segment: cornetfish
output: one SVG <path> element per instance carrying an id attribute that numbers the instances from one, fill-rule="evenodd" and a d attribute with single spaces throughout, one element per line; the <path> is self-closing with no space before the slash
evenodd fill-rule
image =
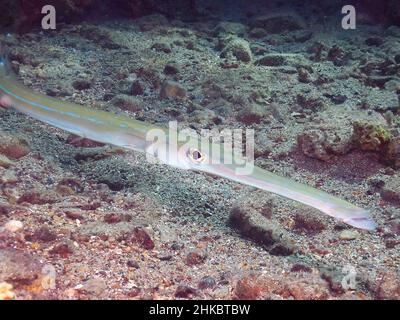
<path id="1" fill-rule="evenodd" d="M 244 175 L 236 174 L 237 163 L 225 164 L 221 161 L 203 161 L 216 155 L 207 153 L 212 148 L 199 148 L 198 141 L 191 140 L 174 148 L 170 148 L 165 152 L 155 149 L 153 143 L 147 141 L 146 135 L 152 130 L 159 130 L 168 134 L 167 129 L 141 121 L 135 120 L 125 115 L 116 115 L 109 112 L 96 110 L 36 93 L 19 83 L 10 68 L 6 58 L 2 57 L 0 61 L 0 103 L 5 107 L 11 107 L 25 114 L 43 122 L 74 134 L 97 141 L 145 153 L 158 158 L 163 163 L 183 169 L 200 171 L 222 177 L 242 184 L 251 186 L 286 197 L 315 208 L 326 214 L 357 228 L 369 230 L 375 230 L 375 222 L 371 219 L 369 211 L 317 189 L 280 176 L 255 166 L 250 174 Z M 164 143 L 171 144 L 167 136 Z M 172 158 L 170 152 L 175 153 Z"/>

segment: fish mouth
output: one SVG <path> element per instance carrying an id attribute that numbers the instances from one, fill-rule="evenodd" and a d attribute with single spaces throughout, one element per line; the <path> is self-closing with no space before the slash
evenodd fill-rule
<path id="1" fill-rule="evenodd" d="M 357 228 L 366 230 L 373 231 L 375 230 L 377 226 L 376 224 L 369 215 L 369 212 L 365 210 L 364 215 L 364 216 L 357 217 L 353 217 L 349 219 L 343 220 L 346 223 L 352 226 Z"/>

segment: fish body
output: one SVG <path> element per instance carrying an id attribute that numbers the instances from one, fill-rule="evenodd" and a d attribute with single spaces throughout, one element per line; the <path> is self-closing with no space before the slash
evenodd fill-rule
<path id="1" fill-rule="evenodd" d="M 86 107 L 46 96 L 35 92 L 20 84 L 7 66 L 7 60 L 3 59 L 0 62 L 0 99 L 4 106 L 12 107 L 25 114 L 46 123 L 77 135 L 97 141 L 146 153 L 157 158 L 162 162 L 179 168 L 200 171 L 219 176 L 247 185 L 280 195 L 315 208 L 354 227 L 369 230 L 375 229 L 375 222 L 371 219 L 368 211 L 320 190 L 311 187 L 274 174 L 258 167 L 254 168 L 251 173 L 244 175 L 237 174 L 237 165 L 233 163 L 227 164 L 222 161 L 204 161 L 208 160 L 218 160 L 215 155 L 209 153 L 210 147 L 224 149 L 220 146 L 199 143 L 198 139 L 191 138 L 183 143 L 178 143 L 171 148 L 173 140 L 168 134 L 167 129 L 133 119 L 125 115 L 119 115 Z M 154 143 L 148 139 L 148 134 L 155 131 L 164 133 L 165 139 L 161 142 L 169 147 L 164 150 L 154 148 Z M 204 148 L 199 148 L 200 144 Z"/>

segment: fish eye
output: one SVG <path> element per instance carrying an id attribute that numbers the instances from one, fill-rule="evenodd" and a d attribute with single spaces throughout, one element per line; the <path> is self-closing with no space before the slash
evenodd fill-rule
<path id="1" fill-rule="evenodd" d="M 189 149 L 187 153 L 188 157 L 193 161 L 199 163 L 203 162 L 205 158 L 205 156 L 197 149 Z"/>

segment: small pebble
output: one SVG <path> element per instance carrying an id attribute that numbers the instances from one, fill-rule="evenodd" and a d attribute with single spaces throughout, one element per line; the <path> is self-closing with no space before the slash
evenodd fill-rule
<path id="1" fill-rule="evenodd" d="M 129 260 L 127 263 L 127 266 L 131 268 L 139 269 L 140 267 L 138 263 L 139 262 L 137 262 L 133 260 Z"/>
<path id="2" fill-rule="evenodd" d="M 42 226 L 34 232 L 33 237 L 33 238 L 35 241 L 44 242 L 50 242 L 56 239 L 57 237 L 57 235 L 51 230 L 46 226 Z"/>
<path id="3" fill-rule="evenodd" d="M 191 266 L 200 264 L 204 263 L 207 257 L 206 253 L 203 251 L 199 250 L 195 250 L 190 252 L 189 252 L 186 257 L 185 263 L 187 264 L 185 265 Z"/>
<path id="4" fill-rule="evenodd" d="M 21 221 L 15 220 L 11 220 L 7 222 L 4 227 L 5 227 L 6 230 L 10 232 L 16 232 L 20 231 L 23 227 L 23 223 Z"/>
<path id="5" fill-rule="evenodd" d="M 342 240 L 353 240 L 357 238 L 358 238 L 359 235 L 357 231 L 351 230 L 345 230 L 340 233 L 339 238 Z"/>
<path id="6" fill-rule="evenodd" d="M 97 297 L 101 295 L 107 288 L 107 286 L 104 280 L 98 278 L 94 278 L 86 281 L 82 286 L 80 290 L 86 293 Z"/>
<path id="7" fill-rule="evenodd" d="M 161 89 L 160 94 L 160 99 L 174 98 L 175 99 L 184 99 L 187 95 L 186 89 L 178 83 L 173 81 L 165 81 Z"/>
<path id="8" fill-rule="evenodd" d="M 41 283 L 43 288 L 48 290 L 49 289 L 55 289 L 56 287 L 56 277 L 57 275 L 56 270 L 54 266 L 50 264 L 47 264 L 43 266 L 42 271 Z"/>
<path id="9" fill-rule="evenodd" d="M 190 298 L 197 295 L 198 293 L 196 289 L 188 286 L 186 285 L 179 285 L 176 290 L 175 295 L 175 297 L 182 298 Z"/>
<path id="10" fill-rule="evenodd" d="M 212 288 L 215 287 L 216 283 L 216 281 L 213 277 L 209 276 L 205 276 L 200 280 L 198 284 L 198 288 L 203 290 L 208 288 Z"/>
<path id="11" fill-rule="evenodd" d="M 1 282 L 0 285 L 0 301 L 3 300 L 11 300 L 15 298 L 15 295 L 13 291 L 13 286 L 10 284 L 6 282 Z"/>
<path id="12" fill-rule="evenodd" d="M 11 209 L 11 207 L 5 204 L 0 203 L 0 215 L 8 215 L 10 213 Z"/>
<path id="13" fill-rule="evenodd" d="M 12 164 L 13 162 L 10 160 L 5 156 L 1 154 L 0 155 L 0 167 L 7 168 L 9 168 Z"/>

